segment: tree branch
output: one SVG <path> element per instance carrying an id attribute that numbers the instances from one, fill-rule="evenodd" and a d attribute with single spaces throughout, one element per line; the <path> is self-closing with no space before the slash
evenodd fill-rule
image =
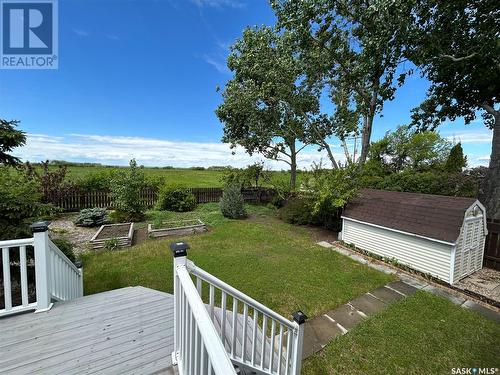
<path id="1" fill-rule="evenodd" d="M 477 55 L 477 53 L 475 52 L 471 54 L 466 56 L 460 57 L 456 57 L 452 55 L 445 54 L 441 54 L 440 57 L 449 59 L 453 61 L 454 62 L 458 62 L 470 59 Z"/>

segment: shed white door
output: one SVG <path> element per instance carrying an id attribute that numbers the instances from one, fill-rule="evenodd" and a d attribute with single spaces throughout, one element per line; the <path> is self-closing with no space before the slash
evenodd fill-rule
<path id="1" fill-rule="evenodd" d="M 481 247 L 482 243 L 481 238 L 482 234 L 483 220 L 482 216 L 467 218 L 464 223 L 463 242 L 459 277 L 462 278 L 476 271 L 478 268 L 477 264 L 483 250 Z"/>

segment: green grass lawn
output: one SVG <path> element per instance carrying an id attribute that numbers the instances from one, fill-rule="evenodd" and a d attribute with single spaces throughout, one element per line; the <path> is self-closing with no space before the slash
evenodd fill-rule
<path id="1" fill-rule="evenodd" d="M 303 368 L 303 375 L 348 374 L 452 374 L 452 368 L 486 367 L 491 368 L 500 367 L 500 324 L 487 320 L 481 316 L 457 306 L 445 299 L 425 292 L 419 292 L 413 296 L 389 306 L 389 308 L 356 327 L 347 334 L 334 340 L 321 352 L 305 361 Z"/>
<path id="2" fill-rule="evenodd" d="M 393 276 L 378 272 L 339 254 L 314 245 L 316 238 L 308 228 L 289 225 L 276 219 L 274 210 L 265 206 L 248 206 L 250 219 L 236 221 L 223 218 L 216 204 L 199 205 L 195 212 L 181 214 L 150 211 L 147 218 L 152 221 L 199 218 L 211 225 L 210 231 L 204 234 L 163 240 L 151 240 L 127 250 L 84 254 L 84 271 L 85 293 L 90 294 L 127 286 L 140 285 L 172 293 L 172 257 L 168 246 L 172 241 L 185 240 L 192 246 L 187 256 L 199 266 L 287 317 L 294 310 L 301 309 L 310 317 L 317 316 L 392 280 Z M 450 374 L 453 367 L 500 367 L 500 325 L 459 307 L 444 299 L 424 292 L 419 292 L 415 295 L 397 303 L 359 325 L 344 336 L 337 338 L 320 353 L 306 360 L 303 367 L 303 374 Z"/>
<path id="3" fill-rule="evenodd" d="M 201 205 L 198 211 L 201 218 L 213 226 L 208 233 L 180 238 L 171 238 L 163 240 L 151 240 L 127 250 L 95 253 L 84 255 L 85 293 L 90 294 L 127 286 L 140 285 L 172 293 L 172 258 L 169 248 L 169 243 L 183 239 L 191 245 L 188 257 L 199 266 L 287 317 L 294 310 L 301 309 L 311 316 L 315 316 L 370 290 L 387 283 L 392 277 L 357 263 L 348 258 L 315 245 L 310 231 L 305 228 L 296 227 L 269 217 L 273 211 L 265 207 L 251 206 L 252 219 L 240 220 L 225 220 L 216 209 L 217 205 Z M 168 217 L 196 217 L 196 214 L 172 214 Z"/>

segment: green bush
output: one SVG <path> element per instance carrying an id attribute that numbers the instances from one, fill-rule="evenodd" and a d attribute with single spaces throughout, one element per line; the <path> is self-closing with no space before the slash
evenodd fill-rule
<path id="1" fill-rule="evenodd" d="M 109 190 L 111 187 L 111 182 L 115 174 L 114 170 L 103 169 L 95 172 L 92 172 L 76 181 L 76 185 L 82 190 L 87 191 L 96 191 Z"/>
<path id="2" fill-rule="evenodd" d="M 53 238 L 52 241 L 73 263 L 74 263 L 76 258 L 73 250 L 74 248 L 73 244 L 70 241 L 63 237 Z"/>
<path id="3" fill-rule="evenodd" d="M 29 225 L 38 220 L 48 219 L 58 211 L 53 205 L 41 203 L 42 196 L 39 184 L 34 180 L 29 178 L 19 171 L 11 167 L 0 167 L 0 240 L 14 239 L 31 236 L 31 231 Z"/>
<path id="4" fill-rule="evenodd" d="M 313 220 L 312 211 L 312 202 L 304 198 L 294 197 L 287 200 L 283 207 L 278 211 L 278 217 L 284 221 L 291 224 L 302 225 L 311 224 Z"/>
<path id="5" fill-rule="evenodd" d="M 144 172 L 138 167 L 136 162 L 133 158 L 130 162 L 130 167 L 128 170 L 118 172 L 111 181 L 111 195 L 115 209 L 125 216 L 126 221 L 141 221 L 143 220 L 146 207 L 140 195 L 141 190 L 145 184 Z"/>
<path id="6" fill-rule="evenodd" d="M 239 185 L 230 185 L 225 187 L 223 193 L 220 203 L 220 208 L 222 213 L 224 217 L 235 219 L 238 219 L 246 217 L 246 213 L 244 205 L 244 201 Z"/>
<path id="7" fill-rule="evenodd" d="M 79 213 L 77 217 L 74 222 L 76 226 L 92 227 L 99 226 L 108 223 L 108 219 L 106 209 L 102 208 L 90 208 L 86 209 L 82 209 Z"/>
<path id="8" fill-rule="evenodd" d="M 165 210 L 179 212 L 185 212 L 194 210 L 197 204 L 196 197 L 192 194 L 190 190 L 185 188 L 174 186 L 164 185 L 160 190 L 156 207 L 159 210 Z"/>

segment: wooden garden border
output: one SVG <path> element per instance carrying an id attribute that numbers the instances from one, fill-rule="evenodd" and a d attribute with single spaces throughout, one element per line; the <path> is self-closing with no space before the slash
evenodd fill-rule
<path id="1" fill-rule="evenodd" d="M 118 240 L 118 247 L 130 247 L 132 244 L 132 240 L 134 229 L 134 222 L 129 223 L 107 224 L 101 226 L 94 236 L 89 241 L 93 248 L 93 249 L 97 249 L 104 248 L 105 242 L 109 240 L 114 239 Z M 117 237 L 111 237 L 97 240 L 97 238 L 102 231 L 105 227 L 118 226 L 123 226 L 125 225 L 129 225 L 129 230 L 127 236 Z"/>

